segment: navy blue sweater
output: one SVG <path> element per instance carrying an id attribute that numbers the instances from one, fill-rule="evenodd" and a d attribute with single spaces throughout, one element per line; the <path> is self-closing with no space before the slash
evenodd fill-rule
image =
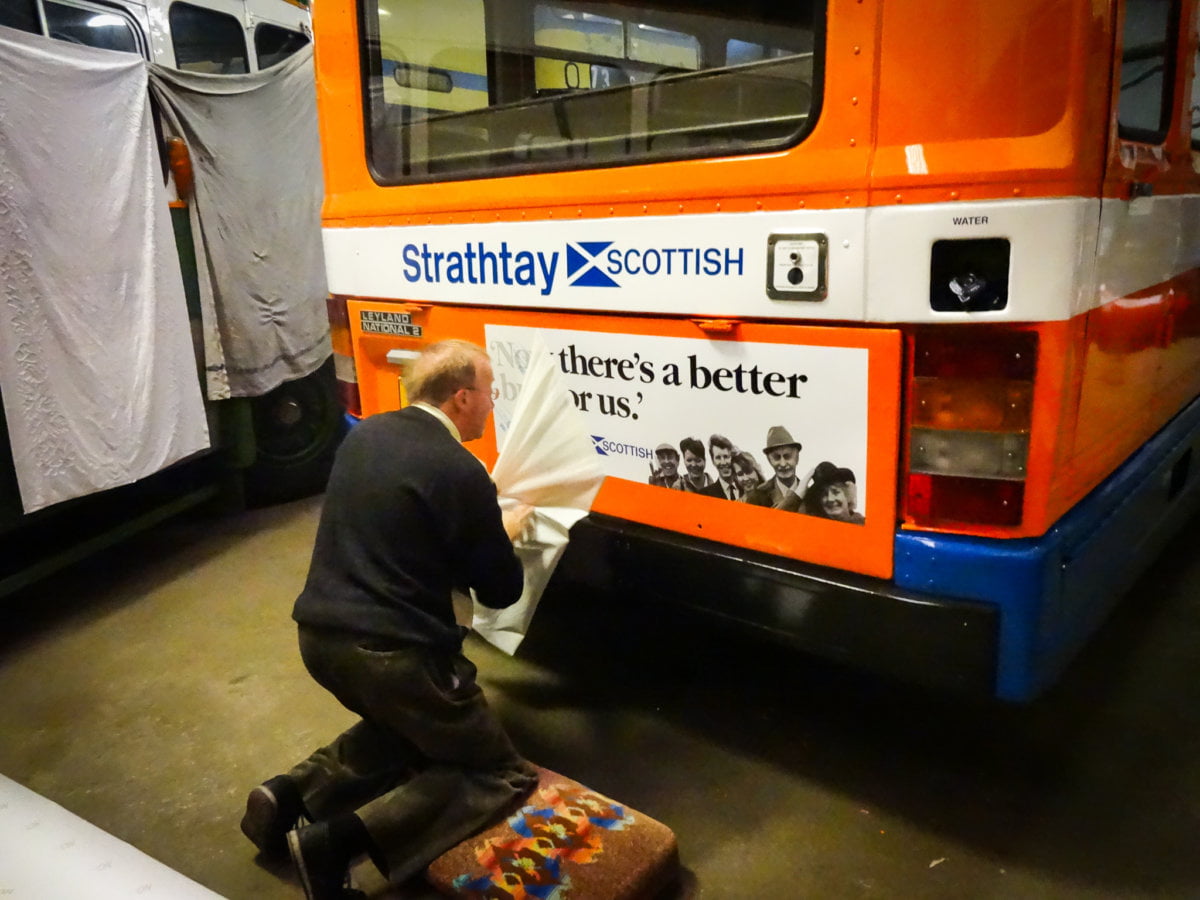
<path id="1" fill-rule="evenodd" d="M 479 602 L 494 609 L 510 606 L 519 599 L 523 586 L 523 570 L 504 531 L 494 486 L 481 463 L 454 439 L 442 423 L 421 409 L 410 407 L 369 417 L 352 429 L 340 447 L 329 480 L 306 584 L 295 605 L 292 617 L 301 624 L 360 632 L 368 635 L 458 650 L 466 630 L 455 623 L 450 595 L 452 587 L 475 589 Z"/>

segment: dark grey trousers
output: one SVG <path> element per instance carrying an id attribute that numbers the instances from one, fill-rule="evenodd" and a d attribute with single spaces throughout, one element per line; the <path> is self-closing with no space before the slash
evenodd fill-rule
<path id="1" fill-rule="evenodd" d="M 306 809 L 318 821 L 349 811 L 358 814 L 373 842 L 372 859 L 394 882 L 406 880 L 451 847 L 494 820 L 506 808 L 537 785 L 536 770 L 519 755 L 489 707 L 476 679 L 476 668 L 465 656 L 418 645 L 397 646 L 367 637 L 300 626 L 301 657 L 313 678 L 363 719 L 287 773 L 299 786 Z"/>

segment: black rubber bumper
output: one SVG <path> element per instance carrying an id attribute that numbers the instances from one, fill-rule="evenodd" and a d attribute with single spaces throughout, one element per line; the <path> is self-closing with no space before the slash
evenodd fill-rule
<path id="1" fill-rule="evenodd" d="M 606 516 L 591 514 L 573 526 L 569 545 L 556 573 L 554 581 L 579 584 L 617 601 L 657 600 L 685 606 L 761 632 L 813 655 L 936 688 L 976 694 L 994 694 L 999 616 L 994 606 L 901 591 L 890 582 L 697 539 Z"/>

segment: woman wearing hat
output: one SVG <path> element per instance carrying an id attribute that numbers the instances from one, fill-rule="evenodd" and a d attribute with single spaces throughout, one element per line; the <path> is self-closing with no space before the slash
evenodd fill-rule
<path id="1" fill-rule="evenodd" d="M 865 517 L 856 511 L 856 480 L 852 470 L 836 466 L 831 462 L 823 461 L 815 468 L 804 495 L 804 512 L 810 515 L 858 524 L 865 523 Z"/>
<path id="2" fill-rule="evenodd" d="M 768 431 L 766 444 L 763 451 L 775 472 L 773 477 L 748 493 L 745 499 L 747 503 L 790 511 L 801 511 L 803 487 L 796 475 L 796 467 L 802 447 L 783 426 L 772 426 Z"/>

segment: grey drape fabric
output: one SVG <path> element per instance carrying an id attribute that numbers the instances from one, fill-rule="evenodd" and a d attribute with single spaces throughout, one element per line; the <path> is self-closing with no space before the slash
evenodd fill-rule
<path id="1" fill-rule="evenodd" d="M 195 199 L 191 205 L 193 229 L 199 263 L 202 306 L 206 322 L 206 364 L 208 397 L 255 396 L 315 370 L 331 353 L 325 304 L 326 284 L 320 223 L 323 184 L 316 120 L 311 44 L 272 69 L 244 75 L 208 75 L 150 66 L 150 84 L 170 132 L 183 138 L 189 147 L 195 172 Z"/>

